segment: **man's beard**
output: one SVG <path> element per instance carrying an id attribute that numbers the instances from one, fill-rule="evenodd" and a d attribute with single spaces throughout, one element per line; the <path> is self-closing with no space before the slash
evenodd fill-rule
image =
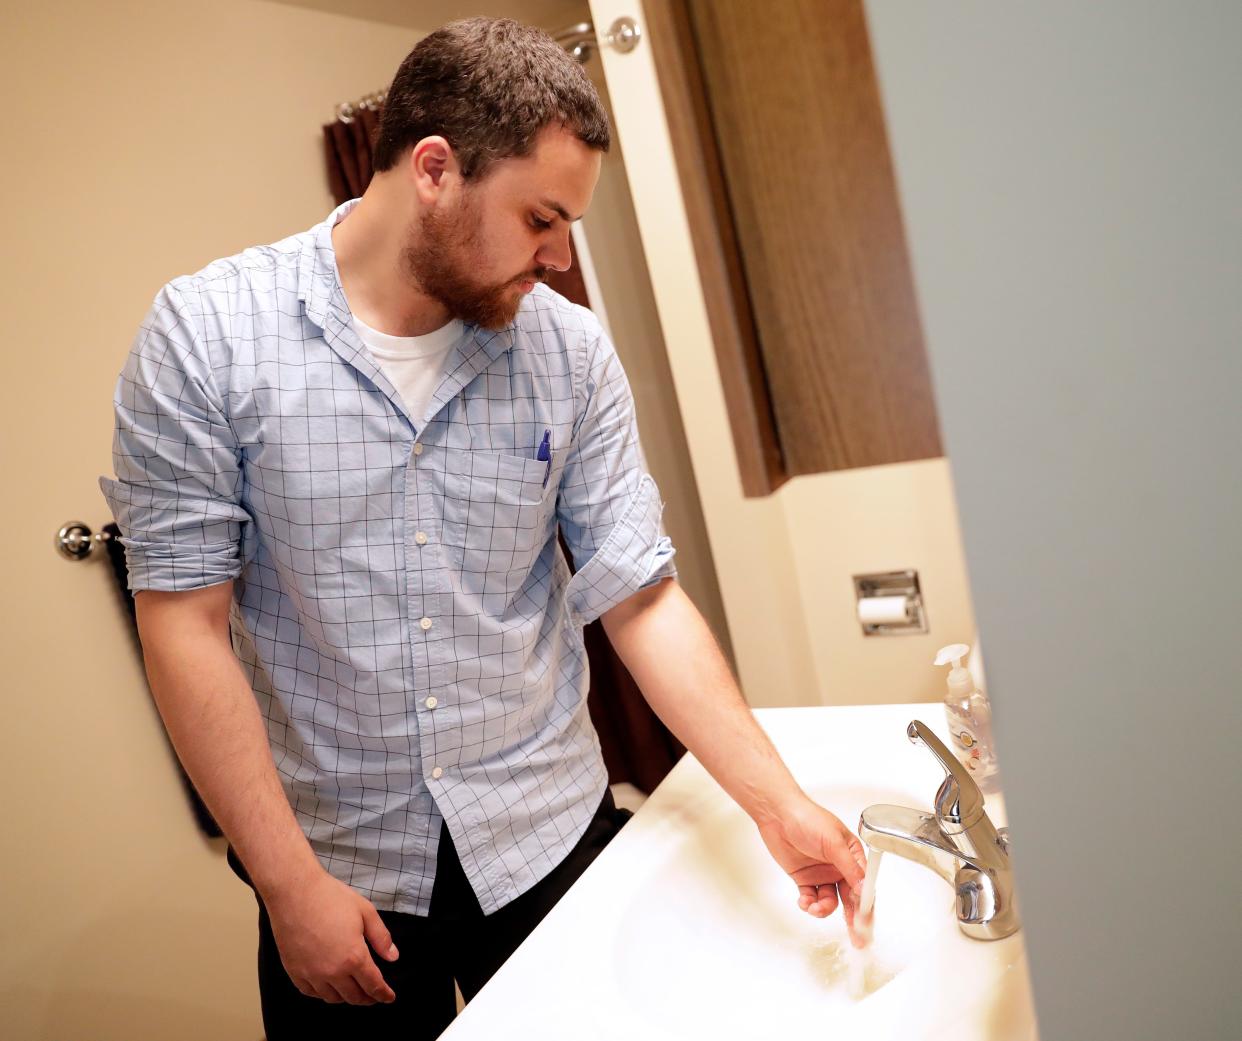
<path id="1" fill-rule="evenodd" d="M 522 295 L 517 288 L 526 279 L 543 281 L 547 273 L 547 268 L 539 268 L 504 283 L 494 284 L 481 283 L 472 277 L 472 272 L 483 266 L 484 258 L 480 256 L 479 219 L 473 206 L 464 199 L 458 210 L 448 214 L 433 209 L 422 216 L 417 237 L 404 250 L 403 257 L 408 273 L 423 292 L 440 302 L 449 312 L 451 317 L 492 330 L 502 329 L 513 321 L 521 305 Z"/>

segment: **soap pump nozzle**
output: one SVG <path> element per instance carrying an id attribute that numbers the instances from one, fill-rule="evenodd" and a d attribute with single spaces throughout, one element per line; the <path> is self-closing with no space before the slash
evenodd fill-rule
<path id="1" fill-rule="evenodd" d="M 953 667 L 948 676 L 948 685 L 951 692 L 964 696 L 968 695 L 973 691 L 974 685 L 970 672 L 961 665 L 961 660 L 970 652 L 970 646 L 965 644 L 956 644 L 946 646 L 939 651 L 934 661 L 934 665 L 941 666 L 952 663 Z"/>

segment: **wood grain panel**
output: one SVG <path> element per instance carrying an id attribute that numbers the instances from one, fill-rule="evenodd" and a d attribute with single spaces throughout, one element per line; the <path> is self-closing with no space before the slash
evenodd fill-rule
<path id="1" fill-rule="evenodd" d="M 776 5 L 737 0 L 677 0 L 669 5 L 674 23 L 682 10 L 690 28 L 692 51 L 682 51 L 683 64 L 700 69 L 701 95 L 718 155 L 707 152 L 706 167 L 715 159 L 719 171 L 704 178 L 717 197 L 711 204 L 725 253 L 736 242 L 736 257 L 720 264 L 735 280 L 729 296 L 738 303 L 737 277 L 744 279 L 744 298 L 775 420 L 783 468 L 792 475 L 940 456 L 940 439 L 879 94 L 861 4 L 858 0 L 782 0 Z"/>

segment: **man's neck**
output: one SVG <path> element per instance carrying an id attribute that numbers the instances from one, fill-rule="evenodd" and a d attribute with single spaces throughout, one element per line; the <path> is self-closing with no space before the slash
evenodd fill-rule
<path id="1" fill-rule="evenodd" d="M 416 289 L 405 269 L 404 253 L 408 224 L 390 215 L 401 210 L 386 198 L 382 187 L 374 179 L 357 205 L 332 228 L 332 241 L 343 289 L 351 311 L 366 325 L 393 336 L 418 336 L 434 331 L 447 323 L 450 317 L 444 305 Z"/>

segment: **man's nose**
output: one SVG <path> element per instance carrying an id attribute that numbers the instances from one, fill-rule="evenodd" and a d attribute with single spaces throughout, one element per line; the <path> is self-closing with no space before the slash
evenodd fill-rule
<path id="1" fill-rule="evenodd" d="M 567 225 L 563 232 L 552 237 L 542 245 L 536 256 L 536 262 L 540 265 L 561 272 L 568 270 L 572 263 L 572 255 L 570 243 L 570 230 Z"/>

